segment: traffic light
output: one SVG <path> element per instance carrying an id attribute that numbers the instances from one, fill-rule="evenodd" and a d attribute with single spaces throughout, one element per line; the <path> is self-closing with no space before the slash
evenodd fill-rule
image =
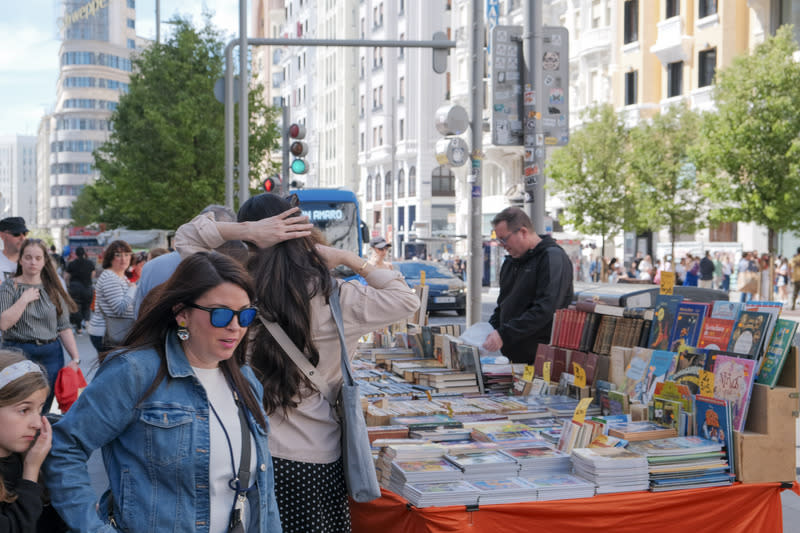
<path id="1" fill-rule="evenodd" d="M 279 193 L 281 186 L 281 180 L 279 176 L 275 175 L 269 177 L 265 179 L 262 185 L 263 190 L 268 193 Z"/>
<path id="2" fill-rule="evenodd" d="M 308 170 L 308 164 L 304 158 L 308 153 L 308 145 L 303 140 L 306 134 L 305 126 L 295 123 L 289 127 L 289 136 L 292 140 L 289 149 L 290 154 L 294 157 L 290 165 L 291 171 L 295 174 L 305 174 Z"/>

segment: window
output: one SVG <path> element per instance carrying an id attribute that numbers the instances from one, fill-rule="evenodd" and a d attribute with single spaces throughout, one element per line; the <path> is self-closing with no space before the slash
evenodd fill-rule
<path id="1" fill-rule="evenodd" d="M 377 201 L 381 200 L 381 189 L 382 181 L 379 174 L 377 174 L 374 179 L 374 199 Z"/>
<path id="2" fill-rule="evenodd" d="M 401 198 L 405 197 L 405 173 L 403 169 L 398 171 L 397 190 L 397 198 Z"/>
<path id="3" fill-rule="evenodd" d="M 127 7 L 131 9 L 135 9 L 135 0 L 127 0 Z"/>
<path id="4" fill-rule="evenodd" d="M 381 146 L 383 145 L 383 125 L 380 125 L 378 128 L 378 145 Z"/>
<path id="5" fill-rule="evenodd" d="M 130 49 L 135 49 L 136 47 L 135 40 L 131 39 L 127 39 L 127 48 Z"/>
<path id="6" fill-rule="evenodd" d="M 405 77 L 400 77 L 399 79 L 398 90 L 398 100 L 399 102 L 403 102 L 405 98 Z"/>
<path id="7" fill-rule="evenodd" d="M 399 140 L 404 140 L 404 119 L 400 119 L 399 121 L 398 132 L 398 136 Z"/>
<path id="8" fill-rule="evenodd" d="M 593 0 L 591 8 L 591 16 L 592 18 L 591 23 L 591 27 L 594 29 L 600 27 L 602 23 L 602 13 L 603 13 L 601 0 Z"/>
<path id="9" fill-rule="evenodd" d="M 362 132 L 360 134 L 360 150 L 361 152 L 365 151 L 365 134 L 366 133 Z"/>
<path id="10" fill-rule="evenodd" d="M 666 9 L 665 18 L 667 19 L 673 17 L 680 16 L 680 0 L 666 0 Z"/>
<path id="11" fill-rule="evenodd" d="M 411 167 L 409 171 L 408 188 L 408 196 L 412 197 L 416 196 L 416 171 L 415 167 Z M 409 228 L 413 220 L 411 216 L 409 222 Z"/>
<path id="12" fill-rule="evenodd" d="M 455 177 L 451 169 L 445 166 L 439 166 L 432 171 L 432 196 L 455 196 Z"/>
<path id="13" fill-rule="evenodd" d="M 626 44 L 638 41 L 638 0 L 625 0 L 624 9 L 624 44 Z"/>
<path id="14" fill-rule="evenodd" d="M 668 83 L 667 92 L 668 99 L 669 98 L 682 95 L 682 82 L 683 64 L 682 60 L 677 62 L 669 63 L 667 67 L 667 85 Z"/>
<path id="15" fill-rule="evenodd" d="M 366 182 L 366 201 L 372 201 L 373 195 L 373 180 L 371 176 L 368 176 Z"/>
<path id="16" fill-rule="evenodd" d="M 637 93 L 638 71 L 625 72 L 625 106 L 637 104 Z"/>
<path id="17" fill-rule="evenodd" d="M 391 172 L 387 172 L 385 176 L 385 196 L 386 200 L 392 200 L 393 196 L 393 189 L 392 176 Z"/>
<path id="18" fill-rule="evenodd" d="M 716 66 L 716 47 L 708 50 L 702 51 L 699 54 L 698 88 L 708 86 L 714 83 L 714 78 Z"/>
<path id="19" fill-rule="evenodd" d="M 698 14 L 699 18 L 706 17 L 717 13 L 717 0 L 699 0 L 698 9 Z"/>
<path id="20" fill-rule="evenodd" d="M 360 115 L 362 118 L 365 114 L 365 96 L 363 95 L 361 95 L 360 100 Z"/>
<path id="21" fill-rule="evenodd" d="M 135 29 L 135 19 L 131 19 L 129 17 L 126 21 L 127 27 L 131 29 Z"/>

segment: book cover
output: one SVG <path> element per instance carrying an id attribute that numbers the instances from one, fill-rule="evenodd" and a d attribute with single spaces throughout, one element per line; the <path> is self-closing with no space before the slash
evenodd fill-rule
<path id="1" fill-rule="evenodd" d="M 704 320 L 697 346 L 699 348 L 707 348 L 721 350 L 726 349 L 729 344 L 733 330 L 734 324 L 734 320 L 721 318 L 709 317 Z"/>
<path id="2" fill-rule="evenodd" d="M 768 386 L 773 389 L 777 382 L 796 333 L 798 325 L 794 320 L 778 319 L 759 371 L 757 378 L 757 382 Z"/>
<path id="3" fill-rule="evenodd" d="M 670 338 L 673 328 L 675 316 L 682 298 L 680 295 L 657 295 L 654 310 L 654 316 L 650 331 L 650 335 L 647 347 L 653 349 L 668 349 Z"/>
<path id="4" fill-rule="evenodd" d="M 553 348 L 547 344 L 541 343 L 538 344 L 534 362 L 534 375 L 538 377 L 543 377 L 543 368 L 545 362 L 551 362 L 551 373 L 552 371 L 554 357 Z"/>
<path id="5" fill-rule="evenodd" d="M 645 348 L 634 348 L 632 354 L 630 361 L 626 369 L 625 376 L 625 392 L 632 401 L 640 401 L 644 394 L 645 380 L 647 376 L 649 363 L 652 356 L 653 350 Z"/>
<path id="6" fill-rule="evenodd" d="M 674 371 L 669 378 L 679 384 L 688 386 L 693 394 L 699 393 L 699 377 L 700 371 L 705 369 L 706 365 L 706 359 L 708 355 L 708 350 L 703 348 L 697 348 L 683 345 L 678 349 L 678 360 Z M 713 320 L 709 318 L 705 321 Z"/>
<path id="7" fill-rule="evenodd" d="M 740 311 L 744 308 L 744 303 L 721 300 L 717 300 L 713 302 L 711 317 L 732 320 L 736 320 Z"/>
<path id="8" fill-rule="evenodd" d="M 672 428 L 678 430 L 680 415 L 682 411 L 682 406 L 680 402 L 656 396 L 653 399 L 653 412 L 652 421 L 662 426 Z"/>
<path id="9" fill-rule="evenodd" d="M 637 398 L 641 403 L 648 404 L 652 399 L 655 392 L 656 385 L 665 381 L 667 375 L 672 373 L 676 364 L 677 358 L 677 354 L 673 352 L 661 350 L 654 350 L 651 357 L 647 370 L 644 386 L 641 390 L 641 394 L 637 394 Z"/>
<path id="10" fill-rule="evenodd" d="M 729 405 L 726 400 L 700 395 L 696 395 L 695 400 L 695 435 L 722 444 L 725 448 L 727 458 L 731 473 L 735 473 L 734 464 L 732 423 Z"/>
<path id="11" fill-rule="evenodd" d="M 697 346 L 697 344 L 701 330 L 703 321 L 710 304 L 683 302 L 679 304 L 669 342 L 670 350 L 676 351 L 680 345 Z"/>
<path id="12" fill-rule="evenodd" d="M 770 321 L 770 315 L 764 312 L 743 310 L 739 314 L 735 323 L 730 342 L 727 348 L 728 351 L 754 359 L 759 357 L 764 336 Z"/>
<path id="13" fill-rule="evenodd" d="M 714 367 L 714 397 L 720 399 L 729 401 L 733 423 L 733 430 L 742 431 L 744 427 L 752 389 L 756 374 L 755 361 L 751 359 L 739 358 L 734 358 L 718 354 Z"/>

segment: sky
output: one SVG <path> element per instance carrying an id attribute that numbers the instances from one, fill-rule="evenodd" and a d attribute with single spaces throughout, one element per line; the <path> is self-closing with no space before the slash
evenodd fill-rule
<path id="1" fill-rule="evenodd" d="M 25 0 L 14 2 L 13 8 L 4 9 L 0 22 L 0 135 L 36 135 L 40 119 L 54 108 L 59 68 L 58 52 L 60 45 L 56 20 L 61 14 L 59 0 Z M 169 20 L 174 14 L 187 15 L 199 26 L 202 22 L 201 15 L 205 6 L 213 14 L 212 23 L 230 38 L 238 36 L 239 0 L 161 0 L 161 21 Z M 151 39 L 155 39 L 155 10 L 156 0 L 136 0 L 137 14 L 136 21 L 137 35 Z M 170 26 L 162 23 L 160 30 L 162 38 L 170 30 Z M 109 0 L 113 2 L 122 2 L 126 0 Z"/>

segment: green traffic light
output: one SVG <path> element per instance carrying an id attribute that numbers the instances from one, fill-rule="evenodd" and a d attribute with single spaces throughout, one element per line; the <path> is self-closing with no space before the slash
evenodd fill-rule
<path id="1" fill-rule="evenodd" d="M 296 174 L 304 174 L 308 171 L 306 163 L 303 159 L 294 159 L 291 164 L 291 171 Z"/>

